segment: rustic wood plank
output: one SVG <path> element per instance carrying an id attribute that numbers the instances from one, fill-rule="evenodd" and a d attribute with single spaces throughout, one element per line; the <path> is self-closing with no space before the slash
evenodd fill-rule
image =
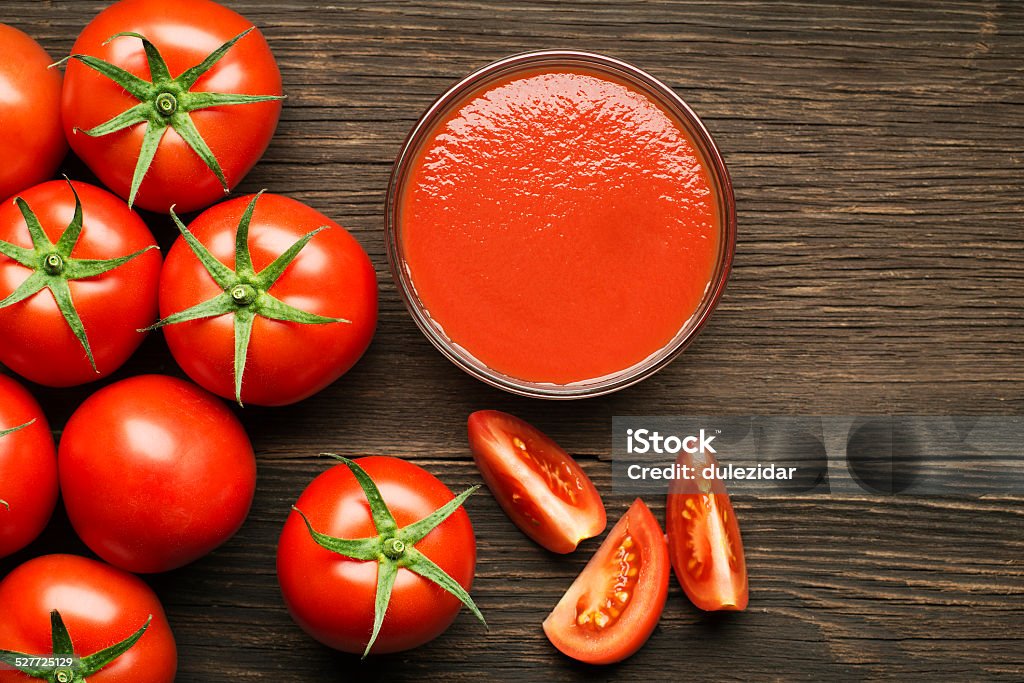
<path id="1" fill-rule="evenodd" d="M 382 284 L 381 319 L 374 346 L 354 371 L 320 395 L 294 407 L 243 413 L 261 458 L 259 489 L 251 518 L 234 541 L 190 568 L 150 579 L 167 605 L 183 654 L 180 680 L 412 680 L 678 680 L 680 670 L 707 679 L 1017 678 L 1024 676 L 1022 499 L 738 498 L 753 587 L 750 611 L 725 617 L 698 615 L 675 584 L 661 625 L 644 651 L 622 665 L 600 670 L 575 665 L 549 647 L 538 625 L 597 545 L 593 540 L 571 558 L 552 557 L 521 537 L 486 493 L 468 503 L 481 544 L 476 596 L 492 624 L 489 634 L 465 614 L 442 639 L 415 652 L 363 662 L 322 649 L 293 627 L 279 597 L 274 574 L 274 546 L 289 505 L 324 464 L 314 457 L 320 450 L 412 456 L 455 488 L 478 481 L 466 450 L 464 419 L 473 409 L 499 407 L 535 421 L 579 455 L 601 489 L 610 490 L 610 417 L 623 414 L 729 413 L 736 414 L 1020 414 L 1024 407 L 1024 267 L 1022 150 L 1024 135 L 1024 4 L 1008 1 L 775 3 L 423 0 L 384 3 L 249 0 L 229 3 L 264 30 L 280 62 L 289 96 L 277 136 L 241 189 L 268 188 L 306 201 L 350 227 L 370 253 Z M 618 395 L 576 403 L 543 403 L 501 394 L 458 372 L 424 340 L 402 307 L 387 271 L 383 237 L 383 205 L 391 161 L 420 112 L 456 78 L 500 56 L 545 46 L 599 50 L 633 62 L 674 86 L 704 119 L 724 151 L 736 188 L 741 230 L 734 274 L 721 307 L 697 343 L 663 373 Z M 55 57 L 66 54 L 79 30 L 106 2 L 6 0 L 0 18 L 34 34 Z M 84 550 L 60 515 L 36 546 L 0 564 L 3 572 L 36 552 Z M 144 372 L 179 373 L 159 337 L 152 337 L 118 377 Z M 38 392 L 57 427 L 95 387 Z M 165 244 L 174 237 L 167 220 L 146 216 Z M 629 501 L 609 494 L 610 516 L 623 511 Z M 81 164 L 68 160 L 72 177 L 90 177 Z"/>

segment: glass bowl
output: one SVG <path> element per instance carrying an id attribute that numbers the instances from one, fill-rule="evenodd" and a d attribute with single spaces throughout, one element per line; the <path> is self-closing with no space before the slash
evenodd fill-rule
<path id="1" fill-rule="evenodd" d="M 707 321 L 722 295 L 730 272 L 736 241 L 735 201 L 729 173 L 715 142 L 696 114 L 673 90 L 652 76 L 628 63 L 603 55 L 578 51 L 548 50 L 513 55 L 480 68 L 455 84 L 429 107 L 410 132 L 394 165 L 387 194 L 386 223 L 387 250 L 391 272 L 403 301 L 421 331 L 442 354 L 467 373 L 495 387 L 524 396 L 552 399 L 573 399 L 597 396 L 617 391 L 641 381 L 665 367 L 691 343 Z M 499 372 L 489 367 L 446 336 L 441 326 L 433 320 L 417 294 L 402 248 L 400 212 L 404 186 L 421 147 L 450 112 L 492 82 L 516 73 L 539 69 L 578 68 L 619 79 L 664 107 L 690 136 L 706 168 L 714 190 L 722 233 L 715 268 L 698 308 L 666 345 L 642 361 L 609 375 L 565 384 L 528 381 Z"/>

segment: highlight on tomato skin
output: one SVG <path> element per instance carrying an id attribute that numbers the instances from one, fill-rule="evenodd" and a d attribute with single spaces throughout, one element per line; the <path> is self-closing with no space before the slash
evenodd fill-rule
<path id="1" fill-rule="evenodd" d="M 629 658 L 645 644 L 659 622 L 668 594 L 669 561 L 665 538 L 660 526 L 646 505 L 638 497 L 611 531 L 595 554 L 542 625 L 550 642 L 564 654 L 588 664 L 610 664 Z"/>
<path id="2" fill-rule="evenodd" d="M 573 552 L 580 542 L 603 532 L 607 524 L 606 511 L 597 489 L 576 461 L 550 438 L 526 422 L 510 414 L 493 410 L 482 410 L 471 414 L 468 420 L 469 439 L 475 462 L 490 490 L 511 520 L 529 537 L 550 551 L 562 554 Z"/>
<path id="3" fill-rule="evenodd" d="M 748 577 L 738 521 L 723 481 L 716 479 L 685 483 L 674 481 L 667 496 L 666 525 L 669 552 L 674 572 L 686 594 L 695 606 L 705 611 L 742 611 L 747 607 L 749 599 Z M 715 464 L 714 457 L 708 453 L 701 455 L 702 460 L 698 462 L 693 455 L 683 452 L 677 460 L 677 465 L 693 466 L 698 475 L 704 467 Z M 702 493 L 692 493 L 695 483 Z"/>
<path id="4" fill-rule="evenodd" d="M 12 26 L 0 22 L 0 81 L 3 85 L 3 133 L 0 137 L 0 156 L 4 161 L 0 168 L 0 201 L 52 177 L 67 153 L 68 145 L 61 123 L 61 101 L 62 75 L 58 70 L 48 68 L 54 60 L 33 37 Z"/>
<path id="5" fill-rule="evenodd" d="M 241 422 L 222 401 L 194 384 L 178 378 L 161 375 L 138 375 L 107 385 L 85 400 L 69 418 L 58 445 L 58 471 L 61 495 L 71 526 L 89 549 L 110 564 L 133 573 L 160 573 L 177 569 L 207 555 L 233 537 L 247 519 L 256 489 L 257 464 L 253 446 Z"/>

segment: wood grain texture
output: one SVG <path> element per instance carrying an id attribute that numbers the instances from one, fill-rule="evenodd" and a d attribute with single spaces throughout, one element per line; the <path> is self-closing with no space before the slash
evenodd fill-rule
<path id="1" fill-rule="evenodd" d="M 181 681 L 524 680 L 834 679 L 1024 679 L 1024 506 L 1021 499 L 890 499 L 878 497 L 737 499 L 751 577 L 750 610 L 725 617 L 697 613 L 674 582 L 663 620 L 648 645 L 628 662 L 601 670 L 577 665 L 549 647 L 539 625 L 598 544 L 592 540 L 571 557 L 553 557 L 523 538 L 485 492 L 467 504 L 479 536 L 479 572 L 474 594 L 492 626 L 487 633 L 465 612 L 441 639 L 414 652 L 362 662 L 321 648 L 293 626 L 279 597 L 274 570 L 275 541 L 291 502 L 324 466 L 315 453 L 396 454 L 424 463 L 454 489 L 478 482 L 466 445 L 465 417 L 483 407 L 506 409 L 536 423 L 577 454 L 600 488 L 610 491 L 610 416 L 629 414 L 1020 414 L 1024 409 L 1024 149 L 1024 4 L 1013 2 L 680 2 L 439 1 L 315 3 L 251 0 L 228 3 L 262 28 L 280 62 L 289 98 L 272 147 L 239 189 L 268 188 L 311 204 L 353 230 L 375 263 L 382 289 L 380 326 L 372 349 L 349 376 L 297 407 L 243 413 L 260 457 L 260 484 L 252 514 L 239 536 L 211 556 L 183 570 L 149 579 L 164 600 L 181 649 Z M 496 58 L 528 49 L 560 47 L 601 51 L 634 63 L 673 86 L 706 121 L 731 168 L 738 202 L 739 238 L 734 274 L 720 307 L 698 341 L 664 373 L 614 396 L 573 403 L 538 402 L 502 394 L 462 374 L 428 344 L 405 311 L 387 274 L 382 214 L 391 162 L 418 115 L 456 79 Z M 5 0 L 0 19 L 32 33 L 56 57 L 67 53 L 77 33 L 105 2 Z M 84 550 L 60 514 L 40 542 L 0 565 L 3 572 L 35 553 Z M 157 335 L 117 376 L 148 372 L 180 374 Z M 37 390 L 57 427 L 95 386 L 63 391 Z M 166 219 L 146 216 L 165 244 L 174 236 Z M 630 501 L 608 494 L 609 517 L 617 518 Z M 80 164 L 69 159 L 71 177 L 89 178 Z M 663 501 L 650 501 L 660 519 Z"/>

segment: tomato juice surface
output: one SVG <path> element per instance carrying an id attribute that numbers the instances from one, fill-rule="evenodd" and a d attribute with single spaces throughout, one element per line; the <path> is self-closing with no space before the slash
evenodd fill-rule
<path id="1" fill-rule="evenodd" d="M 430 130 L 414 154 L 397 201 L 398 238 L 407 273 L 424 311 L 450 342 L 496 372 L 524 381 L 564 385 L 614 375 L 646 360 L 668 346 L 705 301 L 721 259 L 722 227 L 715 181 L 687 130 L 665 107 L 640 88 L 596 69 L 544 67 L 527 69 L 489 81 L 460 99 Z"/>

